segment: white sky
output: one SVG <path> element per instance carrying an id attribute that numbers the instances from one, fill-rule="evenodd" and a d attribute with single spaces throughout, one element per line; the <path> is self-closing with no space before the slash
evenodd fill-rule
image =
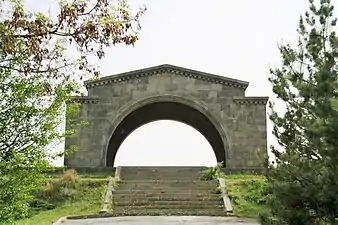
<path id="1" fill-rule="evenodd" d="M 131 0 L 130 3 L 135 7 L 146 5 L 148 9 L 142 20 L 142 29 L 140 39 L 136 44 L 135 48 L 121 45 L 110 49 L 101 64 L 102 74 L 109 75 L 161 64 L 171 64 L 242 80 L 249 81 L 250 85 L 247 90 L 247 95 L 271 96 L 272 92 L 268 80 L 270 67 L 279 66 L 280 56 L 276 44 L 281 41 L 294 44 L 297 39 L 296 31 L 300 15 L 308 7 L 308 0 L 208 0 Z M 124 142 L 120 148 L 114 165 L 208 165 L 216 163 L 216 159 L 209 143 L 199 132 L 188 126 L 174 121 L 159 121 L 142 126 L 131 134 Z M 47 11 L 51 1 L 41 0 L 26 0 L 30 8 L 36 11 L 40 10 Z M 275 142 L 271 133 L 271 124 L 269 121 L 268 140 L 269 145 Z M 333 1 L 338 8 L 338 0 Z M 56 164 L 62 163 L 61 159 Z"/>

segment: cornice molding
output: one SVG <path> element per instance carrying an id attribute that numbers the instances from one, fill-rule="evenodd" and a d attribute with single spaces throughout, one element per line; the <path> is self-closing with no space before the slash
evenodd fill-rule
<path id="1" fill-rule="evenodd" d="M 105 85 L 112 83 L 119 83 L 134 79 L 137 79 L 143 77 L 148 77 L 166 73 L 178 75 L 208 82 L 213 83 L 217 83 L 238 88 L 244 89 L 244 90 L 248 87 L 249 83 L 245 81 L 229 78 L 217 75 L 189 69 L 181 67 L 166 64 L 158 66 L 147 68 L 109 76 L 103 77 L 97 80 L 91 80 L 85 81 L 85 85 L 87 89 Z"/>
<path id="2" fill-rule="evenodd" d="M 65 103 L 72 103 L 89 104 L 97 104 L 99 99 L 98 97 L 81 96 L 71 96 L 69 100 Z"/>
<path id="3" fill-rule="evenodd" d="M 266 105 L 269 99 L 270 98 L 265 96 L 263 97 L 234 97 L 233 99 L 236 104 L 247 104 L 262 105 Z"/>

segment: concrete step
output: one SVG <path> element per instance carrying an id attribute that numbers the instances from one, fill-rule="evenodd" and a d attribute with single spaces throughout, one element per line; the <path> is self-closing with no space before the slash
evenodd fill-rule
<path id="1" fill-rule="evenodd" d="M 119 206 L 121 205 L 115 206 L 115 210 L 123 209 L 134 210 L 150 210 L 156 209 L 158 210 L 167 209 L 180 210 L 178 209 L 185 210 L 189 210 L 187 209 L 194 210 L 202 209 L 215 210 L 220 210 L 218 209 L 224 210 L 224 206 L 215 204 L 216 205 L 204 205 L 198 204 L 200 205 L 137 205 Z"/>
<path id="2" fill-rule="evenodd" d="M 156 180 L 146 179 L 144 180 L 121 180 L 117 182 L 120 184 L 138 184 L 142 185 L 151 184 L 166 185 L 172 183 L 182 184 L 189 185 L 209 185 L 217 183 L 217 181 L 211 180 L 212 181 L 198 180 L 174 180 L 176 179 L 170 180 L 166 179 L 160 180 Z"/>
<path id="3" fill-rule="evenodd" d="M 194 174 L 166 174 L 162 173 L 156 174 L 145 173 L 131 174 L 122 174 L 123 172 L 121 174 L 121 179 L 124 180 L 147 180 L 145 179 L 152 180 L 200 180 L 201 178 L 201 176 Z"/>
<path id="4" fill-rule="evenodd" d="M 176 200 L 185 201 L 204 201 L 208 200 L 208 201 L 221 199 L 221 196 L 216 194 L 200 195 L 175 194 L 177 195 L 167 194 L 165 193 L 160 195 L 156 194 L 133 195 L 131 195 L 115 194 L 113 197 L 116 202 L 123 200 L 131 200 L 135 199 L 136 200 L 140 200 L 159 201 L 159 200 L 166 201 L 174 201 L 172 200 L 178 201 Z"/>
<path id="5" fill-rule="evenodd" d="M 160 171 L 184 171 L 196 172 L 201 171 L 207 168 L 208 167 L 198 166 L 122 166 L 122 170 L 127 172 L 132 171 L 147 171 L 151 170 Z"/>
<path id="6" fill-rule="evenodd" d="M 130 194 L 131 195 L 161 195 L 167 193 L 165 194 L 177 195 L 181 195 L 200 196 L 212 194 L 217 194 L 217 189 L 209 189 L 204 190 L 198 189 L 172 189 L 168 188 L 166 189 L 153 189 L 149 190 L 139 189 L 130 189 L 128 190 L 124 189 L 120 189 L 116 190 L 114 194 L 116 195 L 120 194 L 122 195 L 126 195 Z"/>
<path id="7" fill-rule="evenodd" d="M 195 200 L 188 201 L 176 200 L 169 201 L 167 200 L 155 200 L 151 201 L 147 199 L 143 200 L 134 199 L 126 200 L 127 199 L 115 202 L 115 206 L 134 206 L 153 205 L 160 206 L 165 205 L 169 205 L 173 206 L 180 205 L 190 205 L 207 206 L 211 206 L 220 205 L 223 207 L 224 207 L 222 199 L 210 200 L 204 200 L 203 202 Z"/>
<path id="8" fill-rule="evenodd" d="M 126 180 L 143 180 L 147 179 L 158 180 L 169 180 L 173 179 L 178 180 L 199 180 L 201 176 L 202 172 L 204 168 L 202 167 L 122 167 L 121 170 L 121 179 Z"/>
<path id="9" fill-rule="evenodd" d="M 216 181 L 212 181 L 180 180 L 140 180 L 136 181 L 124 180 L 118 183 L 118 187 L 127 189 L 132 188 L 146 189 L 167 188 L 165 187 L 172 188 L 193 188 L 197 189 L 206 188 L 215 188 L 217 187 L 217 183 Z"/>
<path id="10" fill-rule="evenodd" d="M 124 186 L 120 186 L 115 190 L 131 190 L 129 191 L 138 190 L 157 191 L 172 191 L 179 192 L 183 191 L 190 192 L 196 191 L 194 192 L 204 192 L 217 191 L 217 189 L 216 185 L 208 186 L 204 186 L 200 187 L 196 186 L 183 186 L 185 185 L 179 186 L 155 186 L 142 186 L 142 187 L 127 185 L 122 185 Z"/>
<path id="11" fill-rule="evenodd" d="M 200 209 L 160 209 L 161 210 L 155 209 L 143 209 L 139 210 L 135 209 L 132 210 L 128 208 L 118 208 L 120 209 L 115 209 L 112 214 L 116 216 L 225 216 L 227 215 L 225 211 L 226 210 L 221 209 L 217 210 L 213 209 L 212 210 Z"/>
<path id="12" fill-rule="evenodd" d="M 221 198 L 221 195 L 216 193 L 196 192 L 157 192 L 141 191 L 143 190 L 137 191 L 120 191 L 122 190 L 114 192 L 114 196 L 115 198 L 122 197 L 128 197 L 128 196 L 136 198 L 139 197 L 161 197 L 170 196 L 180 198 L 187 198 L 192 199 L 190 198 L 204 197 L 208 198 L 209 197 L 214 197 Z"/>
<path id="13" fill-rule="evenodd" d="M 116 189 L 115 193 L 125 193 L 127 194 L 132 192 L 135 193 L 156 193 L 160 194 L 165 192 L 170 193 L 194 193 L 198 194 L 209 193 L 217 193 L 217 189 L 216 187 L 206 188 L 186 187 L 177 187 L 173 188 L 167 187 L 157 187 L 152 188 L 150 186 L 148 190 L 148 188 L 120 188 Z"/>

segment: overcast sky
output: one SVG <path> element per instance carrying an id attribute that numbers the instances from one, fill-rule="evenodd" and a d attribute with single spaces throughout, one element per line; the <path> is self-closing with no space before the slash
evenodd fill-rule
<path id="1" fill-rule="evenodd" d="M 146 5 L 148 9 L 142 20 L 142 29 L 140 38 L 135 47 L 118 46 L 109 50 L 105 58 L 101 63 L 102 74 L 109 75 L 161 64 L 171 64 L 242 80 L 250 82 L 246 95 L 272 96 L 271 88 L 268 80 L 270 67 L 278 66 L 280 59 L 277 43 L 282 41 L 294 44 L 297 39 L 296 31 L 300 15 L 308 7 L 308 0 L 208 0 L 131 0 L 130 3 L 135 7 Z M 216 163 L 216 159 L 212 149 L 208 142 L 199 132 L 188 126 L 174 121 L 158 121 L 143 126 L 134 131 L 123 143 L 118 152 L 115 165 L 211 165 Z M 27 0 L 29 7 L 35 11 L 45 11 L 51 6 L 50 1 L 42 0 Z M 268 135 L 268 145 L 275 143 L 271 132 L 271 125 L 269 122 Z M 63 160 L 59 160 L 56 164 L 61 164 Z M 338 8 L 338 0 L 334 1 Z"/>

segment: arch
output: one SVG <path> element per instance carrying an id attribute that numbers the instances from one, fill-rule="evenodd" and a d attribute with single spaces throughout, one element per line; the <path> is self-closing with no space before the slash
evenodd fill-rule
<path id="1" fill-rule="evenodd" d="M 197 166 L 214 166 L 217 161 L 213 150 L 210 144 L 202 134 L 194 128 L 184 123 L 171 120 L 158 120 L 143 125 L 135 130 L 130 134 L 126 138 L 122 143 L 117 151 L 114 163 L 114 167 L 123 166 Z M 152 157 L 146 157 L 150 155 Z"/>
<path id="2" fill-rule="evenodd" d="M 187 99 L 182 97 L 170 95 L 162 95 L 156 96 L 148 97 L 125 106 L 119 110 L 118 115 L 108 132 L 110 137 L 105 150 L 104 158 L 106 166 L 113 166 L 118 149 L 127 136 L 136 129 L 147 123 L 159 120 L 172 120 L 184 123 L 194 128 L 198 131 L 208 140 L 214 151 L 217 161 L 226 163 L 226 160 L 228 156 L 229 146 L 227 135 L 220 124 L 205 107 L 195 101 Z"/>

